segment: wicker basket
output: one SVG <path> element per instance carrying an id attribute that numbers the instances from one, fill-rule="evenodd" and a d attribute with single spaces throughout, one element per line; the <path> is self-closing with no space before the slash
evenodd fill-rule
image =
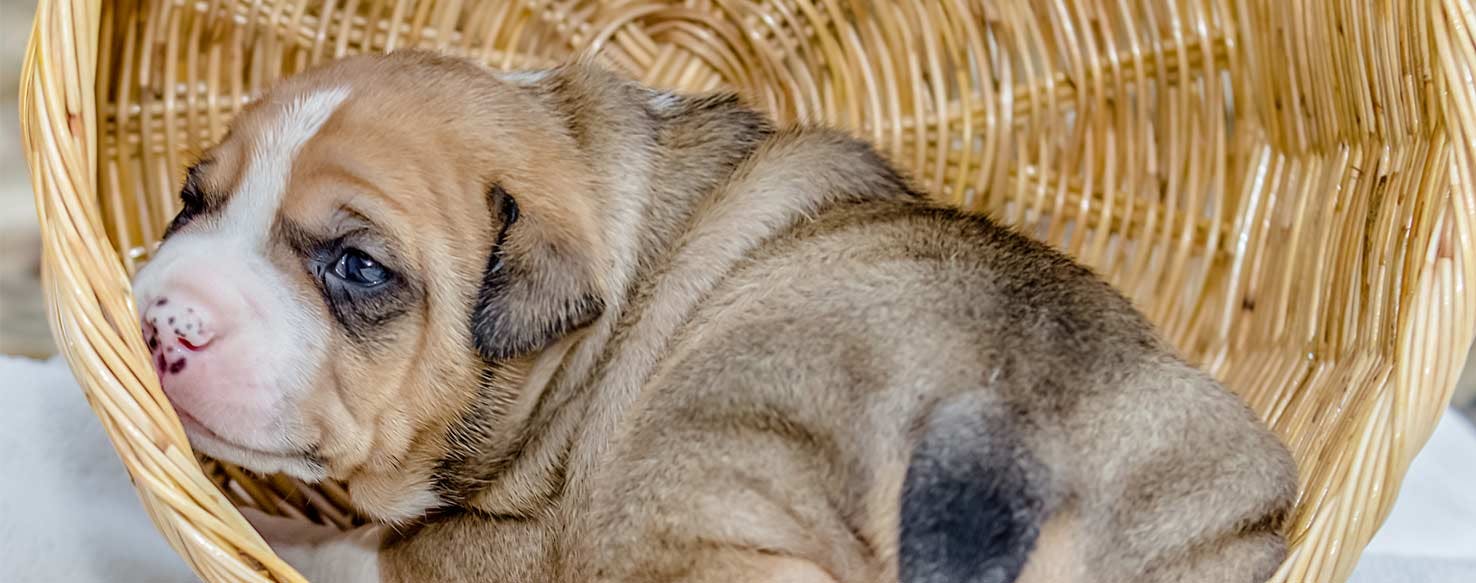
<path id="1" fill-rule="evenodd" d="M 1476 326 L 1472 229 L 1476 205 L 1476 10 L 1468 0 L 1359 1 L 1346 0 L 689 0 L 681 2 L 350 0 L 40 0 L 21 95 L 26 144 L 45 238 L 45 276 L 54 335 L 131 473 L 149 513 L 169 541 L 206 581 L 302 580 L 270 551 L 233 508 L 240 503 L 341 526 L 352 522 L 342 490 L 250 476 L 230 466 L 196 459 L 158 386 L 135 320 L 128 281 L 173 213 L 182 167 L 258 89 L 274 79 L 339 54 L 430 46 L 504 68 L 538 67 L 586 51 L 646 82 L 687 90 L 734 88 L 781 119 L 825 121 L 871 139 L 942 200 L 995 215 L 1073 253 L 1126 291 L 1182 350 L 1244 396 L 1291 446 L 1302 468 L 1302 494 L 1289 532 L 1294 548 L 1276 581 L 1341 581 L 1388 512 L 1403 474 L 1442 412 Z"/>

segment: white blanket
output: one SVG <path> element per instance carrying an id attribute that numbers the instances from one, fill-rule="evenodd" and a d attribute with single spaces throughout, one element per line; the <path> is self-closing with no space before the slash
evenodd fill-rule
<path id="1" fill-rule="evenodd" d="M 1476 428 L 1461 414 L 1450 410 L 1441 420 L 1430 440 L 1414 461 L 1405 479 L 1391 514 L 1367 548 L 1350 583 L 1476 583 Z"/>
<path id="2" fill-rule="evenodd" d="M 65 582 L 69 583 L 114 582 L 164 583 L 197 581 L 190 571 L 156 531 L 143 510 L 122 465 L 67 367 L 59 360 L 41 362 L 0 355 L 0 387 L 6 406 L 0 408 L 0 520 L 0 580 L 16 583 Z"/>
<path id="3" fill-rule="evenodd" d="M 149 523 L 121 465 L 68 370 L 60 360 L 40 362 L 0 355 L 0 392 L 8 406 L 0 407 L 0 517 L 0 580 L 12 583 L 66 582 L 71 583 L 114 582 L 163 583 L 194 581 L 194 577 Z M 1476 583 L 1476 429 L 1456 415 L 1447 415 L 1412 469 L 1391 518 L 1370 547 L 1353 580 L 1357 583 Z"/>

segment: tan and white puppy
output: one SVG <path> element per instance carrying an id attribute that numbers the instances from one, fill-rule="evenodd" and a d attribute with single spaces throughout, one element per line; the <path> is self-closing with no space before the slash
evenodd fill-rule
<path id="1" fill-rule="evenodd" d="M 141 319 L 165 389 L 201 452 L 259 471 L 346 481 L 356 507 L 382 525 L 342 534 L 257 517 L 270 541 L 314 581 L 442 581 L 1187 582 L 1264 580 L 1284 556 L 1280 529 L 1296 488 L 1288 453 L 1236 398 L 1172 353 L 1124 298 L 1067 258 L 981 218 L 929 205 L 868 146 L 831 130 L 777 127 L 730 96 L 678 96 L 647 89 L 586 65 L 507 75 L 425 52 L 348 58 L 282 81 L 234 120 L 228 134 L 189 170 L 179 213 L 157 253 L 134 281 Z"/>

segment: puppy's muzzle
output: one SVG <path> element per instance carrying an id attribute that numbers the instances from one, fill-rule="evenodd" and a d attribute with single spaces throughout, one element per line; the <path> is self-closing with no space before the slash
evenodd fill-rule
<path id="1" fill-rule="evenodd" d="M 162 377 L 183 372 L 193 354 L 209 349 L 218 330 L 213 323 L 212 310 L 200 302 L 186 296 L 161 297 L 145 309 L 142 319 L 144 331 L 158 374 Z"/>
<path id="2" fill-rule="evenodd" d="M 135 279 L 135 294 L 140 302 L 139 322 L 161 385 L 192 438 L 203 437 L 260 452 L 294 451 L 298 448 L 288 429 L 298 425 L 291 403 L 298 389 L 314 376 L 317 340 L 297 339 L 297 333 L 315 321 L 304 316 L 269 263 L 255 253 L 245 253 L 216 241 L 183 237 L 164 246 L 159 256 L 142 270 Z"/>

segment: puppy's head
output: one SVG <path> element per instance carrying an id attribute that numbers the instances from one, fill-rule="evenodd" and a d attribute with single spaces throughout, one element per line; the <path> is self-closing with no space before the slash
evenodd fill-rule
<path id="1" fill-rule="evenodd" d="M 454 417 L 470 402 L 489 363 L 531 354 L 597 318 L 606 300 L 598 202 L 569 127 L 533 90 L 468 63 L 418 52 L 351 58 L 283 81 L 234 120 L 227 135 L 189 170 L 181 195 L 183 205 L 154 257 L 134 278 L 142 324 L 165 390 L 199 450 L 261 472 L 285 472 L 305 479 L 344 478 L 367 468 L 396 465 L 423 432 Z"/>

